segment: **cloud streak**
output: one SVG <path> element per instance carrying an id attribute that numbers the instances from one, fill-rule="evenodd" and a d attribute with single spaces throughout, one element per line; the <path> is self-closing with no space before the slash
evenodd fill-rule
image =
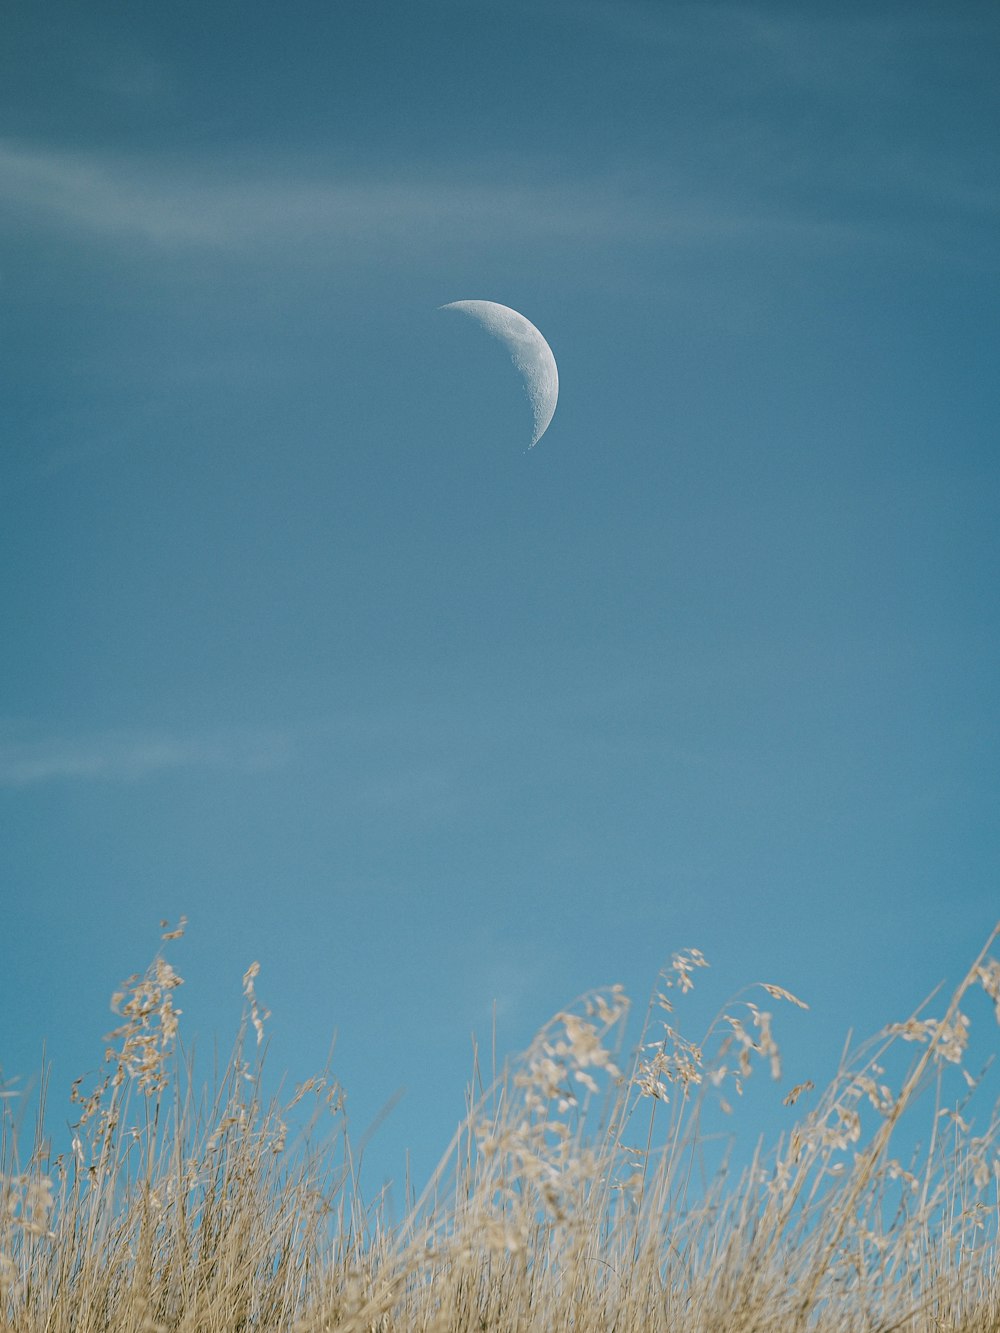
<path id="1" fill-rule="evenodd" d="M 0 788 L 26 788 L 54 782 L 133 782 L 173 770 L 210 768 L 248 772 L 262 771 L 284 763 L 290 750 L 287 738 L 275 732 L 244 732 L 206 736 L 181 736 L 164 733 L 109 732 L 72 737 L 19 737 L 9 729 L 0 731 Z"/>
<path id="2" fill-rule="evenodd" d="M 321 238 L 331 240 L 409 240 L 437 237 L 442 227 L 567 237 L 621 230 L 623 200 L 607 195 L 551 187 L 385 181 L 335 181 L 266 170 L 221 179 L 215 165 L 170 169 L 142 161 L 90 152 L 72 152 L 0 140 L 0 181 L 9 210 L 105 236 L 170 247 L 251 247 L 262 243 Z"/>
<path id="3" fill-rule="evenodd" d="M 717 197 L 641 166 L 588 180 L 546 184 L 392 180 L 368 181 L 333 180 L 262 167 L 250 173 L 222 175 L 214 163 L 176 167 L 94 152 L 58 150 L 0 139 L 0 185 L 9 215 L 32 224 L 68 229 L 114 245 L 174 251 L 207 250 L 237 254 L 279 248 L 292 255 L 298 245 L 340 252 L 346 259 L 440 248 L 442 242 L 530 240 L 580 244 L 625 241 L 678 248 L 801 246 L 826 249 L 889 244 L 883 227 L 868 227 L 853 218 L 818 217 L 808 211 L 748 197 Z M 532 180 L 548 175 L 539 163 Z"/>

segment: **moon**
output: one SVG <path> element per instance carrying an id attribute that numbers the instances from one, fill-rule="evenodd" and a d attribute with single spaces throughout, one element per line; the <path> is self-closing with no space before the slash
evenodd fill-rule
<path id="1" fill-rule="evenodd" d="M 526 393 L 532 410 L 534 427 L 530 447 L 534 446 L 545 432 L 554 414 L 558 397 L 558 370 L 552 350 L 538 329 L 524 316 L 510 307 L 487 300 L 464 300 L 450 303 L 438 308 L 446 310 L 455 310 L 475 320 L 490 334 L 505 344 L 517 369 L 522 376 Z"/>

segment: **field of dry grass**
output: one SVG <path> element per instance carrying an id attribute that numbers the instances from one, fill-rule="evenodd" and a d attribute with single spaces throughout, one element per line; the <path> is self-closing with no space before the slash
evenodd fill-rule
<path id="1" fill-rule="evenodd" d="M 1000 964 L 990 956 L 998 926 L 947 1005 L 890 1026 L 846 1060 L 833 1084 L 820 1094 L 809 1083 L 790 1089 L 784 1101 L 804 1109 L 795 1127 L 738 1173 L 722 1167 L 703 1178 L 704 1113 L 736 1107 L 748 1076 L 782 1072 L 771 1010 L 802 1003 L 779 986 L 760 985 L 725 1009 L 696 1041 L 680 1031 L 684 1002 L 706 961 L 693 949 L 675 956 L 662 975 L 633 1055 L 622 1057 L 629 1003 L 619 987 L 593 993 L 549 1022 L 526 1053 L 486 1088 L 476 1072 L 465 1118 L 430 1185 L 393 1221 L 383 1200 L 363 1201 L 339 1084 L 328 1074 L 306 1081 L 284 1105 L 263 1103 L 260 1058 L 266 1014 L 257 1000 L 255 965 L 244 976 L 245 1022 L 218 1088 L 198 1091 L 178 1048 L 177 975 L 163 952 L 113 998 L 121 1024 L 108 1040 L 102 1077 L 72 1090 L 78 1120 L 65 1145 L 48 1143 L 41 1104 L 31 1116 L 8 1089 L 0 1103 L 0 1328 L 21 1333 L 274 1330 L 471 1330 L 630 1331 L 954 1330 L 981 1333 L 1000 1328 L 997 1122 L 991 1108 L 973 1108 L 979 1080 L 966 1069 L 969 992 L 982 987 L 1000 1012 Z M 901 1139 L 923 1145 L 901 1161 L 894 1154 Z M 924 1117 L 918 1137 L 900 1129 L 914 1114 Z"/>

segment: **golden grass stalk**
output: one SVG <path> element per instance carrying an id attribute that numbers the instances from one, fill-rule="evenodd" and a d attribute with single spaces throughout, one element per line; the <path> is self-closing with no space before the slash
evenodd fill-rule
<path id="1" fill-rule="evenodd" d="M 961 1006 L 978 985 L 1000 1010 L 1000 963 L 990 957 L 998 926 L 938 1020 L 918 1012 L 845 1058 L 835 1079 L 789 1132 L 737 1173 L 721 1159 L 707 1182 L 700 1169 L 714 1149 L 705 1119 L 732 1109 L 756 1069 L 783 1076 L 773 1016 L 752 998 L 729 1004 L 697 1040 L 684 1033 L 678 1017 L 706 959 L 695 949 L 675 955 L 659 980 L 632 1057 L 621 1058 L 630 1004 L 620 987 L 594 992 L 555 1016 L 491 1085 L 475 1095 L 436 1173 L 397 1223 L 382 1197 L 363 1200 L 341 1087 L 328 1071 L 298 1087 L 284 1105 L 264 1102 L 261 1079 L 265 1010 L 257 997 L 257 964 L 243 975 L 244 1019 L 217 1087 L 196 1095 L 192 1066 L 179 1049 L 178 975 L 162 953 L 113 997 L 120 1024 L 107 1040 L 101 1077 L 73 1085 L 76 1122 L 59 1153 L 45 1135 L 44 1084 L 28 1148 L 15 1096 L 0 1098 L 0 1328 L 11 1333 L 326 1331 L 602 1330 L 701 1333 L 783 1330 L 985 1333 L 1000 1326 L 997 1117 L 975 1124 L 972 1107 L 978 1081 L 965 1069 L 970 1023 Z M 930 1103 L 926 1135 L 904 1164 L 889 1153 L 903 1125 Z M 757 989 L 780 1004 L 805 1005 L 783 987 L 768 983 Z M 786 1105 L 812 1102 L 809 1080 L 789 1089 Z M 909 1069 L 895 1068 L 909 1042 L 918 1052 Z"/>

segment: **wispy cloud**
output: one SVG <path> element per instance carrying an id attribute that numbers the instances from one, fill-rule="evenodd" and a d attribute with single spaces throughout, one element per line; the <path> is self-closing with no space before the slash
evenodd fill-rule
<path id="1" fill-rule="evenodd" d="M 891 253 L 908 243 L 926 249 L 921 222 L 889 221 L 881 208 L 870 221 L 854 197 L 858 181 L 876 181 L 904 204 L 917 202 L 942 215 L 959 212 L 984 220 L 1000 208 L 1000 191 L 971 182 L 960 164 L 936 165 L 894 149 L 875 164 L 831 154 L 820 162 L 791 143 L 764 156 L 796 175 L 794 192 L 781 180 L 725 189 L 725 183 L 687 180 L 684 169 L 660 163 L 654 171 L 640 162 L 585 180 L 563 180 L 537 162 L 520 182 L 498 183 L 436 178 L 363 180 L 329 179 L 312 169 L 262 165 L 240 171 L 208 162 L 169 165 L 142 158 L 29 145 L 0 138 L 0 188 L 8 218 L 70 230 L 106 244 L 171 251 L 207 250 L 237 255 L 266 249 L 286 255 L 322 253 L 348 261 L 439 250 L 444 245 L 526 241 L 584 244 L 625 241 L 680 250 L 729 248 L 753 250 L 794 247 L 825 253 L 860 248 Z M 812 178 L 827 206 L 834 177 L 850 186 L 841 214 L 809 204 L 804 183 Z"/>
<path id="2" fill-rule="evenodd" d="M 625 199 L 606 193 L 545 186 L 437 182 L 332 180 L 286 170 L 220 173 L 218 162 L 173 169 L 141 159 L 21 144 L 0 139 L 0 182 L 8 208 L 106 236 L 132 238 L 160 246 L 250 246 L 320 237 L 326 241 L 404 239 L 411 243 L 440 236 L 440 227 L 520 234 L 579 236 L 623 228 Z"/>
<path id="3" fill-rule="evenodd" d="M 0 787 L 21 788 L 58 781 L 135 781 L 174 769 L 214 768 L 248 772 L 264 770 L 285 762 L 291 749 L 287 738 L 278 732 L 241 732 L 183 736 L 163 733 L 119 731 L 63 737 L 23 735 L 23 728 L 0 727 Z"/>
<path id="4" fill-rule="evenodd" d="M 701 67 L 725 82 L 729 89 L 758 87 L 771 94 L 791 87 L 831 93 L 843 101 L 863 89 L 885 100 L 909 92 L 907 56 L 929 45 L 941 57 L 951 41 L 993 40 L 996 17 L 985 8 L 977 14 L 969 9 L 940 7 L 908 13 L 905 25 L 883 6 L 861 7 L 851 14 L 842 8 L 784 7 L 741 0 L 690 0 L 665 6 L 655 0 L 574 0 L 567 8 L 568 21 L 601 29 L 609 39 L 627 43 L 640 58 L 647 52 L 659 65 L 674 52 L 679 66 L 689 67 L 692 55 L 714 57 Z M 523 10 L 531 9 L 530 0 L 520 0 Z"/>
<path id="5" fill-rule="evenodd" d="M 455 756 L 446 755 L 430 761 L 414 753 L 412 747 L 387 745 L 379 724 L 365 723 L 349 737 L 344 728 L 314 720 L 307 728 L 295 725 L 181 733 L 168 731 L 115 729 L 72 734 L 45 733 L 25 723 L 0 722 L 0 789 L 29 789 L 56 783 L 131 784 L 174 772 L 205 770 L 239 776 L 295 765 L 310 774 L 310 781 L 335 793 L 339 807 L 379 817 L 405 817 L 438 824 L 452 818 L 468 795 Z"/>
<path id="6" fill-rule="evenodd" d="M 839 245 L 876 240 L 852 223 L 813 217 L 744 200 L 713 199 L 675 183 L 667 200 L 649 184 L 658 173 L 620 170 L 606 178 L 543 185 L 389 181 L 330 181 L 261 168 L 250 174 L 225 176 L 204 166 L 169 168 L 142 160 L 16 144 L 0 139 L 0 184 L 9 209 L 49 225 L 68 227 L 107 240 L 169 248 L 212 248 L 236 251 L 313 242 L 355 257 L 360 249 L 381 253 L 400 246 L 408 254 L 421 245 L 440 246 L 443 238 L 558 240 L 564 242 L 614 240 L 703 247 L 721 243 L 752 246 L 770 242 Z"/>

